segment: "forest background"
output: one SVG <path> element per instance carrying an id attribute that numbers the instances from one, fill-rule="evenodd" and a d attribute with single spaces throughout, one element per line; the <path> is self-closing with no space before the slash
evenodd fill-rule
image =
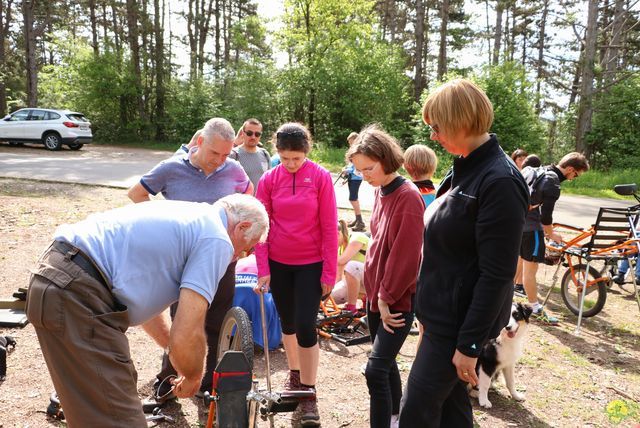
<path id="1" fill-rule="evenodd" d="M 492 128 L 508 153 L 520 147 L 550 163 L 572 150 L 585 152 L 596 172 L 580 182 L 602 188 L 624 181 L 640 181 L 640 37 L 640 0 L 310 0 L 260 1 L 260 7 L 279 11 L 272 19 L 258 13 L 258 1 L 247 0 L 0 0 L 0 117 L 21 107 L 66 108 L 84 113 L 91 120 L 96 143 L 173 147 L 185 142 L 210 117 L 223 116 L 239 127 L 246 118 L 255 117 L 263 122 L 266 138 L 284 121 L 301 121 L 309 127 L 327 163 L 340 163 L 347 134 L 372 122 L 380 123 L 405 146 L 416 143 L 429 144 L 441 156 L 440 174 L 452 161 L 430 138 L 420 116 L 421 100 L 441 82 L 460 75 L 479 82 L 494 103 L 495 121 Z"/>

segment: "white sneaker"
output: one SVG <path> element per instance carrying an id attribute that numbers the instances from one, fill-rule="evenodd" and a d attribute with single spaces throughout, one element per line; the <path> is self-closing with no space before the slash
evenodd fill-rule
<path id="1" fill-rule="evenodd" d="M 399 415 L 392 415 L 391 418 L 390 424 L 390 428 L 398 428 L 399 426 Z"/>

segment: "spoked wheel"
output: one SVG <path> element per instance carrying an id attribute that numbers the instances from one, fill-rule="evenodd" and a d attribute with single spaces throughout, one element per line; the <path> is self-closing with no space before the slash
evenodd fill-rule
<path id="1" fill-rule="evenodd" d="M 253 369 L 254 347 L 253 342 L 252 325 L 248 315 L 241 307 L 232 307 L 227 313 L 222 323 L 219 337 L 217 361 L 219 361 L 227 350 L 242 351 L 245 355 L 252 370 Z"/>
<path id="2" fill-rule="evenodd" d="M 602 309 L 606 301 L 606 282 L 601 280 L 601 275 L 594 267 L 590 266 L 587 274 L 587 267 L 584 263 L 574 266 L 573 271 L 575 275 L 575 280 L 570 269 L 568 269 L 563 276 L 561 284 L 561 294 L 564 302 L 567 307 L 573 314 L 578 315 L 580 307 L 580 300 L 582 296 L 583 286 L 587 286 L 583 308 L 583 317 L 592 317 L 599 313 Z"/>

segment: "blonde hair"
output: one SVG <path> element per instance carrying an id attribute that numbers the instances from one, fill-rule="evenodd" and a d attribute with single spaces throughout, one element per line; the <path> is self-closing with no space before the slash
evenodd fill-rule
<path id="1" fill-rule="evenodd" d="M 455 133 L 459 131 L 465 131 L 470 135 L 481 135 L 489 131 L 494 117 L 493 107 L 485 92 L 472 82 L 466 79 L 456 79 L 446 83 L 439 87 L 427 97 L 422 112 L 424 122 L 448 133 Z"/>
<path id="2" fill-rule="evenodd" d="M 420 144 L 416 144 L 408 147 L 404 154 L 404 166 L 410 174 L 419 176 L 426 175 L 432 176 L 436 169 L 438 160 L 434 151 L 425 145 Z"/>
<path id="3" fill-rule="evenodd" d="M 348 150 L 346 154 L 346 159 L 350 162 L 353 156 L 357 154 L 361 154 L 378 162 L 382 165 L 385 174 L 390 174 L 398 170 L 404 162 L 402 149 L 395 139 L 384 131 L 378 125 L 374 124 L 366 127 L 359 133 L 357 138 L 354 143 Z"/>
<path id="4" fill-rule="evenodd" d="M 343 219 L 339 219 L 338 222 L 338 232 L 341 236 L 343 240 L 343 243 L 341 247 L 342 251 L 346 248 L 349 242 L 349 236 L 350 238 L 347 222 Z"/>
<path id="5" fill-rule="evenodd" d="M 351 132 L 347 138 L 347 142 L 350 144 L 358 137 L 358 133 L 354 132 Z"/>

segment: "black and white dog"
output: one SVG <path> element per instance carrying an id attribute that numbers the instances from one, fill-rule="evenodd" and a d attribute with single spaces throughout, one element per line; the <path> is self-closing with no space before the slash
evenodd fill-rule
<path id="1" fill-rule="evenodd" d="M 499 372 L 503 373 L 506 385 L 513 399 L 521 402 L 525 399 L 524 395 L 516 391 L 514 383 L 514 366 L 522 354 L 532 308 L 528 305 L 518 303 L 512 305 L 511 316 L 508 323 L 501 331 L 499 336 L 485 344 L 478 359 L 476 369 L 479 381 L 477 388 L 470 391 L 471 395 L 478 398 L 480 406 L 491 409 L 492 405 L 488 398 L 488 391 L 493 380 Z"/>

